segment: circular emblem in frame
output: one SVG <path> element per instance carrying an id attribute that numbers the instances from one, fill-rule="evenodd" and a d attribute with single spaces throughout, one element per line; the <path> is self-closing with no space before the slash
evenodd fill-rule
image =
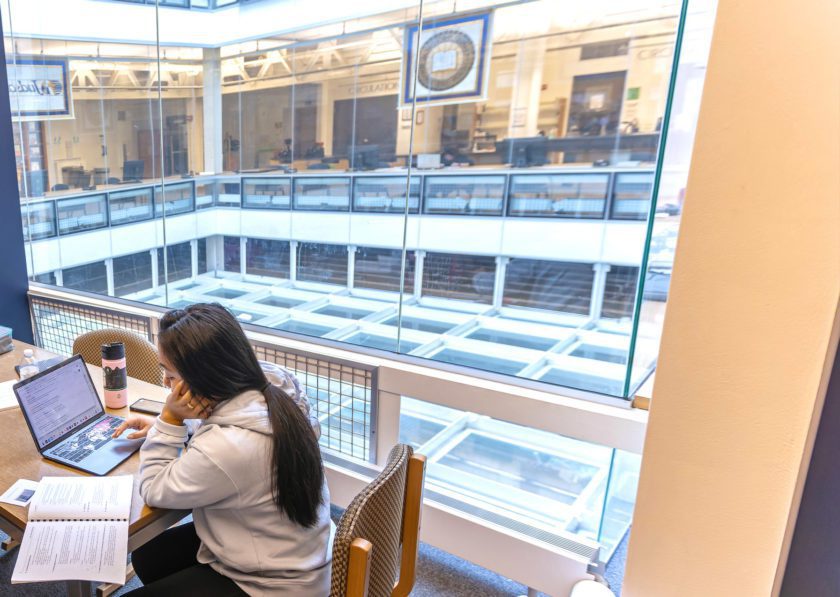
<path id="1" fill-rule="evenodd" d="M 453 88 L 463 81 L 473 69 L 476 57 L 475 45 L 470 37 L 461 31 L 453 30 L 448 30 L 434 34 L 422 45 L 419 53 L 418 78 L 421 84 L 427 89 L 434 91 L 444 91 Z"/>

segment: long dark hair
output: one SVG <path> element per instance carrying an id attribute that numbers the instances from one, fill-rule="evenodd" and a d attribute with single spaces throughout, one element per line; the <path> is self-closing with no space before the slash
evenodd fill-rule
<path id="1" fill-rule="evenodd" d="M 296 523 L 304 527 L 312 527 L 318 522 L 318 509 L 323 500 L 322 489 L 324 474 L 318 442 L 308 420 L 293 400 L 279 387 L 269 383 L 241 327 L 232 314 L 219 304 L 195 304 L 182 309 L 169 311 L 160 319 L 159 348 L 195 395 L 217 402 L 227 400 L 248 390 L 261 391 L 265 397 L 272 429 L 272 493 L 278 509 Z"/>

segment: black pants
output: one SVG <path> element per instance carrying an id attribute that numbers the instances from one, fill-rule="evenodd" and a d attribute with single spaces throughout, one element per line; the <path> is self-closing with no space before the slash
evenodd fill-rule
<path id="1" fill-rule="evenodd" d="M 144 586 L 129 593 L 129 595 L 140 596 L 162 595 L 222 597 L 247 595 L 232 580 L 220 574 L 207 565 L 198 563 L 196 557 L 200 542 L 192 522 L 168 530 L 144 545 L 132 553 L 132 562 L 134 569 Z"/>

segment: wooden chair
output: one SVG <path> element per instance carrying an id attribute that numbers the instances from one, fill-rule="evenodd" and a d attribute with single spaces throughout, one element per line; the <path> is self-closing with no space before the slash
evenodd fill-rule
<path id="1" fill-rule="evenodd" d="M 85 333 L 77 337 L 73 344 L 73 354 L 80 354 L 85 362 L 92 365 L 101 366 L 101 348 L 102 344 L 113 342 L 124 342 L 126 353 L 126 367 L 128 376 L 158 385 L 163 385 L 163 375 L 159 365 L 155 346 L 147 340 L 134 332 L 116 328 L 106 328 Z"/>
<path id="2" fill-rule="evenodd" d="M 339 522 L 333 545 L 333 559 L 330 597 L 407 597 L 415 584 L 421 512 L 426 459 L 424 455 L 414 454 L 410 445 L 398 444 L 392 449 L 385 467 L 381 474 L 353 499 Z"/>

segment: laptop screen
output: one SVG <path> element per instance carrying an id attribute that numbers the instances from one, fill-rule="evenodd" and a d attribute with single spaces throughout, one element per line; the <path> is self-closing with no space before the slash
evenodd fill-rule
<path id="1" fill-rule="evenodd" d="M 97 393 L 82 359 L 76 356 L 48 371 L 15 386 L 15 391 L 40 449 L 97 416 L 103 409 Z"/>

